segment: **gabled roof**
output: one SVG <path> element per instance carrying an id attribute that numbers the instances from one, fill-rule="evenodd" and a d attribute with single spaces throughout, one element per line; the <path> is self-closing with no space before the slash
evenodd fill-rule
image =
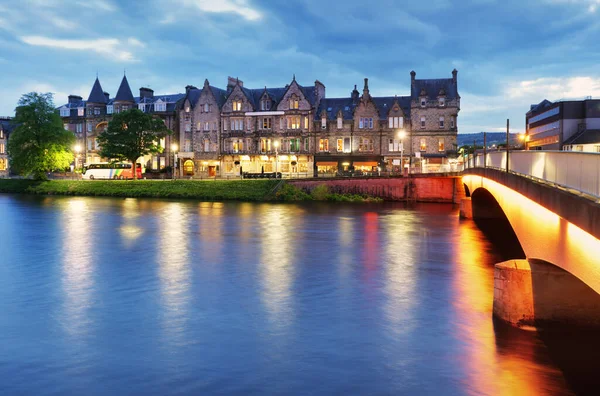
<path id="1" fill-rule="evenodd" d="M 394 103 L 397 99 L 399 105 L 403 112 L 405 117 L 409 117 L 410 115 L 411 98 L 406 96 L 400 97 L 373 97 L 371 98 L 375 104 L 379 112 L 380 120 L 388 120 L 388 114 Z"/>
<path id="2" fill-rule="evenodd" d="M 98 77 L 97 77 L 95 81 L 89 96 L 87 102 L 104 104 L 107 103 L 107 100 L 103 90 L 100 84 Z"/>
<path id="3" fill-rule="evenodd" d="M 133 95 L 126 77 L 124 75 L 116 95 L 114 99 L 115 101 L 134 102 L 135 102 L 135 99 Z"/>
<path id="4" fill-rule="evenodd" d="M 3 131 L 7 134 L 8 134 L 14 129 L 14 125 L 12 123 L 11 119 L 7 117 L 3 117 L 1 118 L 0 119 L 0 126 Z"/>
<path id="5" fill-rule="evenodd" d="M 353 101 L 351 97 L 346 98 L 328 98 L 322 99 L 317 110 L 315 114 L 315 120 L 320 120 L 323 111 L 325 111 L 328 119 L 332 120 L 336 119 L 339 111 L 341 111 L 343 116 L 343 120 L 352 120 L 353 118 L 354 110 L 356 106 Z"/>
<path id="6" fill-rule="evenodd" d="M 448 100 L 452 100 L 460 97 L 458 93 L 453 79 L 415 79 L 411 87 L 411 97 L 416 100 L 424 90 L 429 100 L 436 100 L 440 94 L 441 90 L 445 91 L 445 95 Z"/>

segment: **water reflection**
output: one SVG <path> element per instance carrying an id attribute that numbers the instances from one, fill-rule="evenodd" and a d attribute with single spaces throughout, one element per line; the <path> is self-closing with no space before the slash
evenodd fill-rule
<path id="1" fill-rule="evenodd" d="M 61 315 L 61 324 L 65 331 L 76 341 L 83 341 L 95 325 L 88 314 L 92 306 L 92 295 L 94 287 L 93 283 L 95 267 L 94 258 L 92 254 L 94 241 L 98 236 L 94 234 L 93 217 L 94 210 L 90 207 L 91 201 L 86 198 L 73 198 L 75 199 L 57 201 L 61 208 L 62 272 L 62 290 L 64 294 L 64 315 Z"/>
<path id="2" fill-rule="evenodd" d="M 123 200 L 121 205 L 122 211 L 123 222 L 119 229 L 121 235 L 123 239 L 125 246 L 129 247 L 133 246 L 137 239 L 141 237 L 144 231 L 142 227 L 137 224 L 137 220 L 140 216 L 140 201 L 136 199 L 128 198 Z"/>
<path id="3" fill-rule="evenodd" d="M 189 227 L 189 218 L 184 203 L 167 203 L 162 205 L 161 212 L 158 218 L 158 233 L 160 241 L 156 259 L 159 265 L 159 273 L 162 301 L 161 306 L 164 311 L 162 315 L 162 326 L 166 333 L 166 339 L 168 343 L 180 346 L 185 342 L 184 334 L 186 330 L 186 325 L 190 315 L 189 311 L 190 297 L 190 258 L 188 253 L 190 248 Z"/>

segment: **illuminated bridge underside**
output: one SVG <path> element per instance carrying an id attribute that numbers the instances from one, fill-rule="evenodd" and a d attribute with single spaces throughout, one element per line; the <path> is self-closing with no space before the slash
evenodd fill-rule
<path id="1" fill-rule="evenodd" d="M 473 169 L 466 172 L 462 179 L 472 196 L 477 189 L 483 188 L 493 195 L 504 212 L 515 232 L 528 259 L 536 259 L 543 260 L 562 268 L 581 280 L 596 292 L 600 294 L 600 204 L 545 184 L 535 182 L 523 177 L 487 168 L 489 169 Z"/>

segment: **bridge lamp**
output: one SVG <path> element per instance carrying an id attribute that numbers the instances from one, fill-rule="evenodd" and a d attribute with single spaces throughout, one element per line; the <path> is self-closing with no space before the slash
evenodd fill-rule
<path id="1" fill-rule="evenodd" d="M 398 131 L 398 137 L 400 141 L 401 161 L 401 171 L 402 175 L 404 175 L 404 171 L 403 154 L 403 139 L 406 137 L 406 133 L 404 129 L 402 129 Z"/>
<path id="2" fill-rule="evenodd" d="M 275 178 L 278 178 L 278 153 L 279 141 L 277 140 L 275 140 L 273 145 L 274 145 L 276 153 L 276 161 L 275 159 L 276 165 Z"/>

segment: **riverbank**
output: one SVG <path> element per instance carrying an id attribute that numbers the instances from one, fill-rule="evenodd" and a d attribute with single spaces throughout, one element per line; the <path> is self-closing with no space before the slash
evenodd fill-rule
<path id="1" fill-rule="evenodd" d="M 16 179 L 0 179 L 0 193 L 8 193 L 42 195 L 91 196 L 145 198 L 191 199 L 213 201 L 233 200 L 240 201 L 314 201 L 363 202 L 382 202 L 382 199 L 358 194 L 341 194 L 331 193 L 326 186 L 322 185 L 307 191 L 291 185 L 282 180 L 207 180 L 203 181 L 177 180 L 146 180 L 128 181 L 108 180 L 104 181 L 58 180 L 40 181 Z"/>

